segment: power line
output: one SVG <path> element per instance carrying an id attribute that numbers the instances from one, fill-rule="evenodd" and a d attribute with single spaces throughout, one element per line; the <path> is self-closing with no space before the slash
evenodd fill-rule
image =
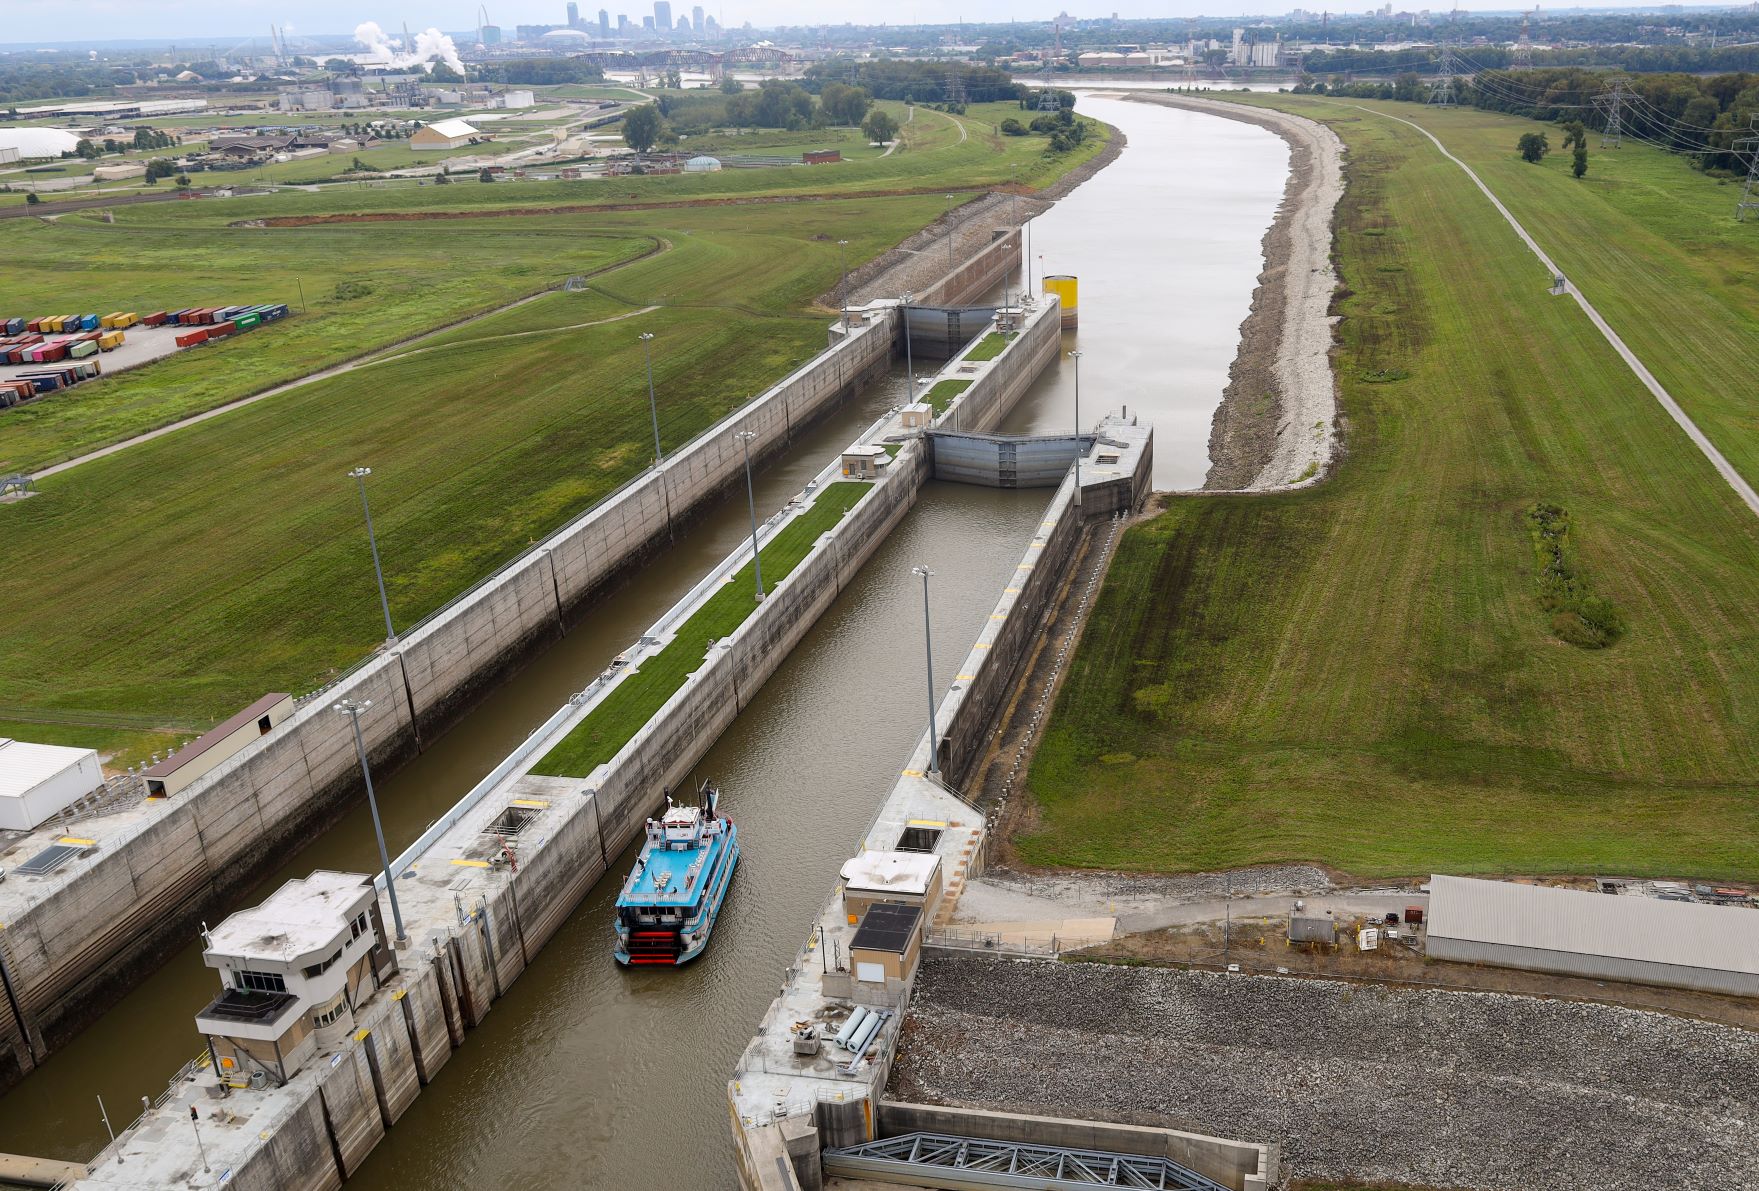
<path id="1" fill-rule="evenodd" d="M 1759 211 L 1759 134 L 1745 136 L 1734 143 L 1736 152 L 1747 151 L 1749 166 L 1741 197 L 1737 204 L 1737 222 L 1744 222 L 1749 210 Z M 1759 114 L 1751 117 L 1750 126 L 1759 131 Z"/>
<path id="2" fill-rule="evenodd" d="M 1455 81 L 1455 61 L 1451 45 L 1444 41 L 1440 48 L 1439 77 L 1436 84 L 1431 88 L 1427 100 L 1428 105 L 1443 107 L 1454 107 L 1456 102 Z"/>
<path id="3" fill-rule="evenodd" d="M 1616 148 L 1622 146 L 1622 113 L 1625 96 L 1623 79 L 1616 79 L 1610 92 L 1595 99 L 1595 106 L 1606 114 L 1601 134 L 1601 149 Z"/>

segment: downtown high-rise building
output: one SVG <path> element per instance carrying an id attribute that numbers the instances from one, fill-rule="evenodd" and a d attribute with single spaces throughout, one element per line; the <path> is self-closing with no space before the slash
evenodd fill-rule
<path id="1" fill-rule="evenodd" d="M 578 3 L 572 2 L 566 4 L 567 23 L 567 27 L 571 29 L 577 29 L 580 27 L 579 8 Z"/>
<path id="2" fill-rule="evenodd" d="M 700 37 L 705 31 L 704 22 L 705 16 L 704 9 L 700 5 L 693 7 L 691 18 L 693 32 Z"/>
<path id="3" fill-rule="evenodd" d="M 600 36 L 607 39 L 610 36 L 611 28 L 610 16 L 607 10 L 601 8 L 598 13 L 598 24 Z"/>
<path id="4" fill-rule="evenodd" d="M 654 6 L 653 23 L 656 31 L 664 35 L 669 35 L 674 27 L 671 9 L 671 3 L 667 0 L 655 0 Z"/>

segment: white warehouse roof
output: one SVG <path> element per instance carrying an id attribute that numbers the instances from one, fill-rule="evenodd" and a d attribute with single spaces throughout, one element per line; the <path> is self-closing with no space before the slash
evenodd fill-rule
<path id="1" fill-rule="evenodd" d="M 59 129 L 32 127 L 0 127 L 0 148 L 18 148 L 21 159 L 54 159 L 75 150 L 79 139 L 75 134 Z"/>
<path id="2" fill-rule="evenodd" d="M 442 136 L 450 138 L 479 135 L 479 131 L 464 120 L 455 118 L 433 122 L 425 127 Z"/>
<path id="3" fill-rule="evenodd" d="M 92 749 L 33 743 L 0 737 L 0 797 L 20 798 L 50 779 L 79 764 L 86 758 L 97 756 Z"/>
<path id="4" fill-rule="evenodd" d="M 1437 875 L 1432 878 L 1427 930 L 1431 940 L 1446 939 L 1567 954 L 1610 957 L 1678 968 L 1706 969 L 1759 975 L 1759 911 L 1748 909 Z"/>

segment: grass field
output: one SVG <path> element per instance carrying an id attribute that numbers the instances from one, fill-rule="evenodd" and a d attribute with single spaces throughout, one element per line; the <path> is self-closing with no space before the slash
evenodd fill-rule
<path id="1" fill-rule="evenodd" d="M 652 458 L 640 334 L 651 330 L 663 439 L 669 448 L 686 441 L 823 347 L 826 319 L 796 312 L 836 276 L 838 235 L 866 256 L 933 216 L 939 196 L 824 202 L 808 206 L 678 209 L 664 225 L 647 212 L 609 213 L 594 222 L 601 235 L 640 231 L 673 246 L 602 278 L 613 292 L 557 293 L 459 329 L 400 359 L 344 373 L 42 481 L 40 497 L 0 508 L 0 535 L 9 565 L 0 580 L 9 631 L 0 643 L 0 734 L 14 720 L 143 715 L 199 728 L 268 689 L 307 689 L 361 657 L 382 634 L 356 496 L 345 473 L 358 462 L 373 466 L 372 503 L 396 623 L 406 627 L 647 466 Z M 498 221 L 537 240 L 567 230 L 570 217 L 542 216 Z M 655 304 L 662 309 L 605 323 Z"/>
<path id="2" fill-rule="evenodd" d="M 1548 297 L 1542 269 L 1468 179 L 1416 132 L 1333 101 L 1288 104 L 1332 123 L 1347 142 L 1349 190 L 1339 210 L 1335 251 L 1346 290 L 1336 352 L 1348 453 L 1325 486 L 1264 497 L 1181 497 L 1124 536 L 1029 778 L 1034 802 L 1015 846 L 1028 863 L 1141 870 L 1201 870 L 1272 861 L 1321 861 L 1364 876 L 1454 871 L 1684 873 L 1759 878 L 1759 795 L 1759 526 L 1570 301 Z M 1572 579 L 1614 609 L 1626 632 L 1607 649 L 1569 644 L 1547 606 L 1529 511 L 1544 502 L 1567 512 Z M 1715 184 L 1687 175 L 1680 190 Z"/>
<path id="3" fill-rule="evenodd" d="M 536 211 L 558 206 L 694 202 L 818 193 L 849 196 L 976 189 L 1017 178 L 1024 184 L 1044 185 L 1100 150 L 1099 137 L 1062 158 L 1045 157 L 1042 138 L 991 137 L 981 119 L 967 118 L 964 142 L 956 118 L 924 110 L 896 154 L 831 166 L 489 186 L 467 180 L 448 187 L 340 188 L 250 198 L 117 208 L 113 225 L 88 212 L 64 216 L 53 222 L 21 221 L 9 231 L 17 251 L 7 278 L 7 313 L 71 308 L 148 310 L 208 302 L 305 300 L 309 313 L 228 348 L 227 366 L 215 369 L 210 352 L 179 356 L 0 415 L 0 472 L 35 469 L 528 295 L 651 247 L 666 212 L 633 221 L 619 214 L 615 233 L 596 214 L 576 214 L 542 238 L 503 218 L 426 225 L 420 221 L 297 227 L 241 227 L 236 224 L 283 216 L 448 211 L 491 214 L 511 207 Z M 855 236 L 843 227 L 813 250 L 833 260 L 838 237 L 862 244 L 866 255 L 849 255 L 851 268 L 941 213 L 932 202 L 904 218 Z M 797 145 L 823 134 L 793 133 Z"/>
<path id="4" fill-rule="evenodd" d="M 755 566 L 748 564 L 735 574 L 679 627 L 672 642 L 633 671 L 556 746 L 532 768 L 532 772 L 550 776 L 587 777 L 595 767 L 611 759 L 684 684 L 689 675 L 701 666 L 711 643 L 731 635 L 758 607 L 755 597 Z M 811 549 L 873 486 L 858 482 L 837 482 L 820 489 L 808 510 L 786 526 L 760 550 L 766 590 L 771 590 L 792 572 Z"/>
<path id="5" fill-rule="evenodd" d="M 1684 159 L 1635 142 L 1604 152 L 1591 135 L 1589 172 L 1581 181 L 1571 177 L 1569 154 L 1555 151 L 1537 166 L 1521 161 L 1514 148 L 1522 132 L 1547 129 L 1554 144 L 1562 139 L 1557 126 L 1468 108 L 1442 109 L 1388 101 L 1359 101 L 1362 107 L 1417 122 L 1436 135 L 1453 153 L 1472 166 L 1744 476 L 1759 485 L 1759 406 L 1753 399 L 1750 378 L 1759 372 L 1759 221 L 1735 221 L 1739 185 L 1706 178 Z"/>

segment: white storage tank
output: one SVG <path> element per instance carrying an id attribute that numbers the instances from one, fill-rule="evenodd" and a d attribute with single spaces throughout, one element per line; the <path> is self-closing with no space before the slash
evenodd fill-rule
<path id="1" fill-rule="evenodd" d="M 0 737 L 0 829 L 31 830 L 102 785 L 103 775 L 96 751 L 89 749 L 31 743 Z"/>
<path id="2" fill-rule="evenodd" d="M 706 155 L 699 155 L 686 161 L 683 167 L 684 172 L 714 172 L 722 169 L 722 164 L 718 158 Z"/>

